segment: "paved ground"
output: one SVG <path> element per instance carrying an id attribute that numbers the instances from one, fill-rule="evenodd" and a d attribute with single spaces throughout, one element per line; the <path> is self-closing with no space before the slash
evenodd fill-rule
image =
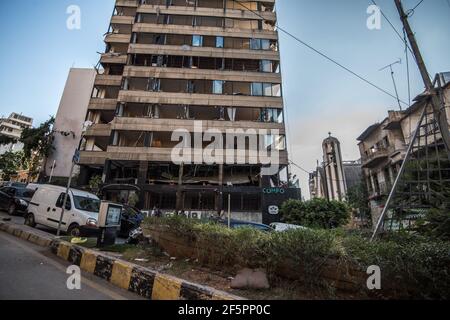
<path id="1" fill-rule="evenodd" d="M 116 300 L 139 299 L 141 298 L 131 293 L 113 286 L 106 281 L 89 274 L 82 273 L 81 290 L 68 290 L 66 283 L 69 276 L 66 272 L 69 263 L 62 260 L 51 254 L 48 248 L 39 247 L 31 243 L 2 232 L 0 232 L 0 300 L 78 300 Z"/>

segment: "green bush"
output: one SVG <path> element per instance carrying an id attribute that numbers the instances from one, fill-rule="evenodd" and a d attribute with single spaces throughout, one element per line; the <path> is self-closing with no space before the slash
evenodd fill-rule
<path id="1" fill-rule="evenodd" d="M 275 232 L 267 233 L 252 229 L 230 229 L 214 223 L 197 221 L 175 216 L 168 218 L 148 218 L 142 226 L 157 225 L 164 226 L 182 237 L 190 237 L 198 251 L 199 260 L 211 267 L 221 270 L 227 269 L 235 271 L 240 268 L 265 268 L 270 275 L 283 276 L 278 273 L 287 262 L 297 266 L 305 284 L 312 285 L 324 284 L 321 272 L 326 261 L 333 257 L 338 263 L 348 264 L 358 268 L 363 274 L 371 264 L 379 266 L 382 272 L 382 285 L 394 283 L 401 297 L 450 299 L 450 242 L 431 240 L 422 236 L 396 233 L 373 243 L 360 235 L 350 235 L 341 229 L 327 230 L 293 230 L 279 233 Z"/>
<path id="2" fill-rule="evenodd" d="M 337 201 L 329 201 L 317 198 L 312 200 L 304 202 L 292 199 L 285 202 L 281 208 L 281 214 L 285 222 L 304 226 L 313 228 L 330 229 L 342 226 L 348 223 L 350 218 L 350 209 L 345 203 Z"/>

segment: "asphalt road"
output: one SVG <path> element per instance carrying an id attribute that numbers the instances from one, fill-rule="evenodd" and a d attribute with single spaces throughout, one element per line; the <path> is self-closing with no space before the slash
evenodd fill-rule
<path id="1" fill-rule="evenodd" d="M 106 281 L 94 276 L 90 274 L 82 273 L 80 290 L 69 290 L 66 284 L 67 280 L 70 275 L 66 273 L 67 267 L 71 264 L 52 255 L 48 248 L 44 248 L 2 232 L 0 232 L 0 300 L 117 300 L 140 299 L 140 297 L 129 292 L 115 287 Z"/>

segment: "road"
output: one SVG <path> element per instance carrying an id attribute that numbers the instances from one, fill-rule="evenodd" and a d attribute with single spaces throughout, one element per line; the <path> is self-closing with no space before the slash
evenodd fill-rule
<path id="1" fill-rule="evenodd" d="M 69 276 L 66 272 L 69 263 L 52 255 L 49 249 L 38 246 L 0 231 L 0 300 L 115 300 L 140 299 L 140 297 L 124 290 L 115 287 L 106 281 L 92 275 L 82 272 L 81 285 L 81 290 L 67 290 L 66 282 Z M 10 219 L 10 223 L 23 224 L 25 218 L 18 216 L 10 216 L 4 212 L 0 211 L 0 220 Z M 40 230 L 55 234 L 54 230 L 39 226 Z"/>
<path id="2" fill-rule="evenodd" d="M 66 283 L 69 276 L 66 272 L 69 263 L 51 254 L 49 248 L 43 248 L 0 231 L 0 300 L 120 300 L 139 299 L 141 298 L 127 291 L 115 287 L 106 281 L 94 276 L 90 274 L 82 273 L 80 290 L 68 290 Z"/>

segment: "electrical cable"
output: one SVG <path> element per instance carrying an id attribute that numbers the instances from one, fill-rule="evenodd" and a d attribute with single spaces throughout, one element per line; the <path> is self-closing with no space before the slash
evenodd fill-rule
<path id="1" fill-rule="evenodd" d="M 277 28 L 279 30 L 295 40 L 321 56 L 331 62 L 335 64 L 349 73 L 371 86 L 389 96 L 393 98 L 397 101 L 397 97 L 393 94 L 382 88 L 353 71 L 347 67 L 338 62 L 324 53 L 313 47 L 288 31 L 279 26 L 277 22 L 275 25 Z M 248 11 L 251 12 L 261 18 L 261 19 L 266 20 L 264 17 L 255 11 L 249 8 L 237 0 L 232 0 L 238 3 L 244 8 Z M 399 101 L 405 105 L 409 105 L 405 102 L 401 100 Z"/>

